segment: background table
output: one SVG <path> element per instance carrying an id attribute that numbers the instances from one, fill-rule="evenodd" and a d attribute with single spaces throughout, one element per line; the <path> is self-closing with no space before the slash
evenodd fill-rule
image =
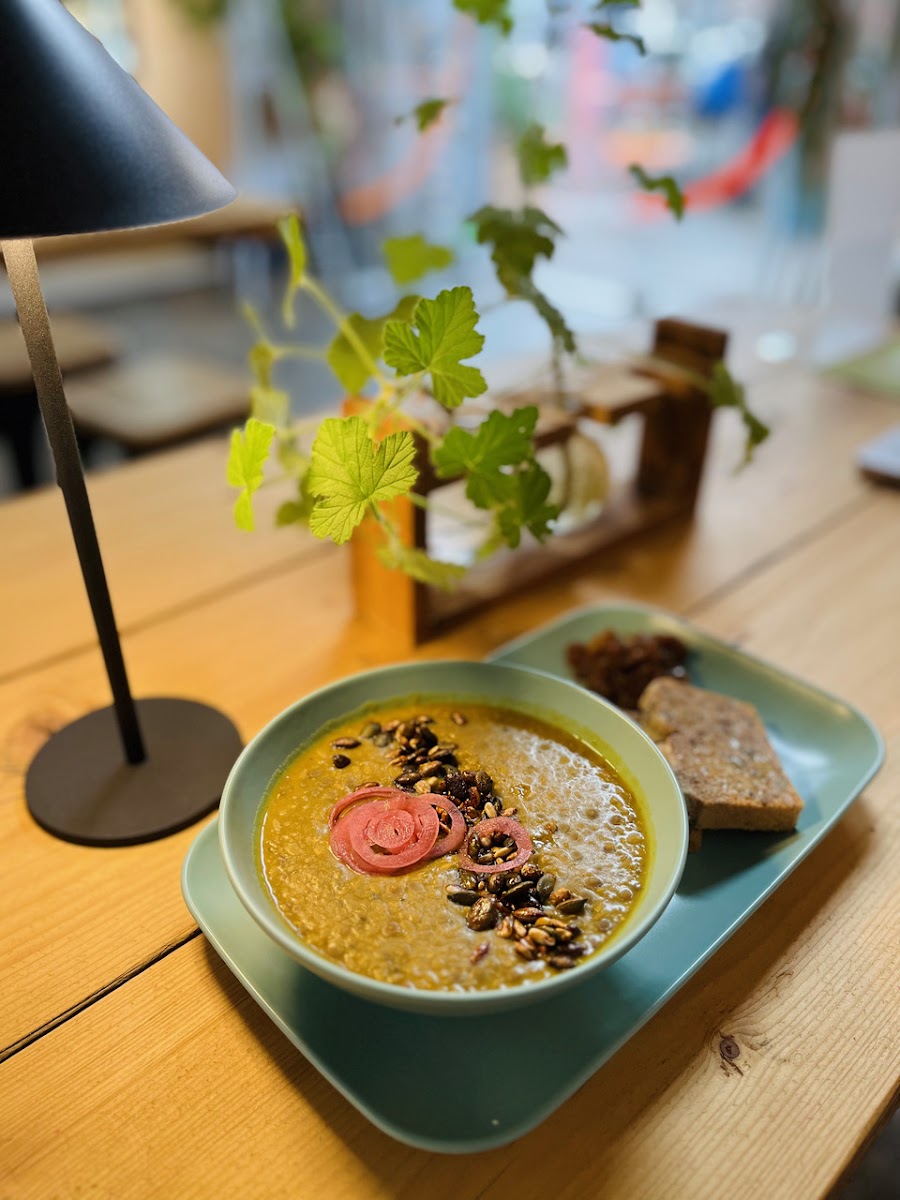
<path id="1" fill-rule="evenodd" d="M 710 468 L 696 519 L 622 546 L 583 570 L 536 587 L 423 649 L 422 655 L 479 656 L 576 604 L 621 597 L 661 604 L 850 700 L 872 716 L 888 743 L 886 767 L 837 828 L 693 980 L 598 1074 L 538 1130 L 510 1147 L 462 1159 L 431 1155 L 396 1144 L 374 1129 L 324 1081 L 264 1017 L 199 935 L 180 897 L 179 870 L 195 829 L 143 847 L 101 851 L 53 841 L 27 818 L 23 801 L 23 770 L 50 731 L 108 698 L 60 498 L 49 490 L 0 507 L 5 566 L 0 597 L 0 855 L 6 902 L 0 912 L 0 1197 L 256 1196 L 551 1197 L 808 1197 L 826 1193 L 850 1167 L 896 1102 L 900 1057 L 897 861 L 900 850 L 900 495 L 861 481 L 852 465 L 853 448 L 900 419 L 891 401 L 856 395 L 794 370 L 766 380 L 753 400 L 775 431 L 753 468 L 735 475 L 741 433 L 726 414 L 717 420 Z M 232 530 L 222 442 L 171 451 L 93 478 L 91 490 L 132 681 L 138 695 L 179 694 L 214 702 L 233 716 L 247 738 L 287 703 L 327 680 L 385 660 L 385 651 L 352 617 L 345 553 L 293 531 L 274 531 L 263 514 L 254 538 Z M 444 1063 L 434 1081 L 452 1097 L 472 1086 L 470 1072 Z M 726 1034 L 741 1048 L 734 1065 L 719 1052 Z"/>

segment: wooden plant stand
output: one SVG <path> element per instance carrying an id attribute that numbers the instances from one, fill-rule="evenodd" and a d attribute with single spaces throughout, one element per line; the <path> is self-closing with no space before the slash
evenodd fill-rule
<path id="1" fill-rule="evenodd" d="M 611 491 L 599 516 L 568 533 L 555 535 L 545 543 L 502 552 L 470 570 L 458 591 L 447 594 L 385 567 L 375 554 L 384 537 L 375 521 L 364 521 L 351 541 L 353 583 L 357 615 L 399 651 L 415 647 L 482 606 L 500 598 L 545 575 L 566 569 L 629 537 L 693 512 L 701 482 L 712 412 L 707 394 L 684 376 L 686 370 L 707 380 L 726 351 L 727 333 L 666 318 L 656 323 L 650 364 L 632 369 L 632 377 L 640 377 L 640 385 L 620 397 L 605 395 L 587 379 L 577 392 L 560 399 L 547 388 L 498 395 L 497 406 L 510 409 L 530 402 L 538 405 L 542 414 L 535 437 L 538 448 L 567 443 L 583 420 L 611 426 L 633 416 L 643 423 L 635 477 Z M 427 546 L 427 512 L 405 500 L 394 501 L 393 514 L 406 544 L 422 549 Z M 424 440 L 418 439 L 419 494 L 429 495 L 454 482 L 437 478 L 431 468 Z"/>

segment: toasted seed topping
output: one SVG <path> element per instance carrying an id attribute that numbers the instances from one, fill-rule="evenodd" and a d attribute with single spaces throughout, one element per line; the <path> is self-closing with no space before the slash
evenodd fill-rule
<path id="1" fill-rule="evenodd" d="M 495 927 L 499 918 L 499 912 L 496 902 L 492 896 L 482 896 L 467 910 L 466 921 L 470 928 L 477 931 L 481 931 Z"/>

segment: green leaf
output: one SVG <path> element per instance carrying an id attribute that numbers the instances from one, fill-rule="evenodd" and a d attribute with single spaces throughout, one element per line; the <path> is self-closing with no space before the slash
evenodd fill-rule
<path id="1" fill-rule="evenodd" d="M 413 108 L 411 115 L 415 121 L 419 132 L 423 132 L 440 119 L 446 107 L 454 103 L 451 99 L 434 97 L 424 100 Z"/>
<path id="2" fill-rule="evenodd" d="M 449 591 L 456 586 L 465 573 L 465 568 L 459 565 L 431 558 L 424 550 L 405 546 L 398 540 L 389 542 L 378 549 L 378 556 L 384 565 L 391 569 L 401 570 L 419 582 Z"/>
<path id="3" fill-rule="evenodd" d="M 295 435 L 279 436 L 277 443 L 276 454 L 279 463 L 287 474 L 299 479 L 306 475 L 309 465 L 309 456 L 299 449 Z"/>
<path id="4" fill-rule="evenodd" d="M 308 255 L 297 214 L 291 214 L 277 222 L 277 228 L 288 254 L 290 269 L 290 276 L 282 307 L 282 314 L 286 325 L 293 328 L 294 320 L 293 306 L 296 293 L 301 285 L 306 273 Z"/>
<path id="5" fill-rule="evenodd" d="M 344 333 L 339 331 L 326 351 L 326 359 L 345 390 L 352 395 L 359 394 L 368 382 L 370 375 L 368 364 L 362 361 L 356 348 L 347 338 Z M 373 360 L 377 362 L 382 356 L 385 324 L 390 319 L 409 320 L 419 299 L 417 296 L 407 296 L 400 299 L 392 312 L 382 317 L 367 318 L 358 313 L 351 314 L 347 319 Z"/>
<path id="6" fill-rule="evenodd" d="M 256 385 L 251 388 L 250 397 L 251 405 L 250 410 L 251 416 L 262 422 L 282 429 L 287 425 L 290 411 L 290 400 L 287 392 L 268 386 Z"/>
<path id="7" fill-rule="evenodd" d="M 477 242 L 491 246 L 491 257 L 494 262 L 498 279 L 510 295 L 518 295 L 521 278 L 530 276 L 539 257 L 550 259 L 555 251 L 555 237 L 562 233 L 560 227 L 542 210 L 534 206 L 526 206 L 520 210 L 499 209 L 493 206 L 484 206 L 467 218 L 475 224 Z"/>
<path id="8" fill-rule="evenodd" d="M 551 476 L 534 460 L 525 470 L 508 477 L 512 484 L 506 504 L 501 507 L 497 514 L 497 532 L 509 547 L 515 548 L 519 545 L 523 528 L 542 541 L 550 534 L 550 524 L 559 514 L 559 508 L 547 503 L 552 486 Z"/>
<path id="9" fill-rule="evenodd" d="M 258 385 L 263 388 L 271 387 L 273 368 L 278 356 L 275 348 L 268 340 L 259 340 L 250 350 L 248 354 L 248 361 L 250 369 Z"/>
<path id="10" fill-rule="evenodd" d="M 642 189 L 649 192 L 660 191 L 664 193 L 666 206 L 679 222 L 683 217 L 686 206 L 685 196 L 675 179 L 670 175 L 655 177 L 651 176 L 638 164 L 632 164 L 629 168 L 630 173 Z"/>
<path id="11" fill-rule="evenodd" d="M 277 510 L 275 520 L 276 526 L 282 527 L 294 524 L 308 524 L 315 501 L 309 490 L 308 481 L 308 472 L 305 472 L 299 481 L 297 497 L 296 499 L 283 502 Z"/>
<path id="12" fill-rule="evenodd" d="M 430 243 L 420 234 L 414 234 L 409 236 L 387 239 L 383 244 L 382 248 L 388 268 L 396 284 L 401 285 L 417 280 L 431 271 L 444 269 L 453 263 L 455 256 L 451 249 L 435 244 Z"/>
<path id="13" fill-rule="evenodd" d="M 523 299 L 530 303 L 549 328 L 554 343 L 554 358 L 564 352 L 575 353 L 577 348 L 574 335 L 561 313 L 538 288 L 531 277 L 538 257 L 551 258 L 555 250 L 555 237 L 563 232 L 550 217 L 539 208 L 527 206 L 520 210 L 509 210 L 486 206 L 468 218 L 475 223 L 477 240 L 492 247 L 491 255 L 498 279 L 509 297 Z"/>
<path id="14" fill-rule="evenodd" d="M 453 5 L 458 11 L 468 14 L 483 25 L 492 24 L 496 26 L 505 37 L 513 30 L 513 19 L 509 9 L 509 0 L 453 0 Z"/>
<path id="15" fill-rule="evenodd" d="M 277 223 L 277 228 L 288 254 L 290 267 L 290 282 L 292 287 L 297 288 L 305 276 L 308 256 L 299 221 L 297 214 L 292 213 L 286 217 L 279 219 Z"/>
<path id="16" fill-rule="evenodd" d="M 385 328 L 384 361 L 401 375 L 430 373 L 434 397 L 448 409 L 458 406 L 464 398 L 480 396 L 488 387 L 481 373 L 476 367 L 464 365 L 462 361 L 480 352 L 484 339 L 475 329 L 478 319 L 471 288 L 457 287 L 439 293 L 434 300 L 423 298 L 417 304 L 410 323 L 397 320 L 389 320 Z"/>
<path id="17" fill-rule="evenodd" d="M 508 415 L 498 410 L 492 411 L 474 433 L 454 425 L 432 452 L 432 460 L 438 475 L 442 478 L 498 472 L 502 466 L 514 466 L 534 456 L 533 437 L 538 415 L 538 408 L 532 405 L 517 409 Z"/>
<path id="18" fill-rule="evenodd" d="M 539 540 L 543 540 L 550 534 L 550 524 L 559 514 L 559 509 L 547 502 L 552 486 L 552 479 L 536 460 L 532 460 L 517 471 L 498 474 L 492 477 L 479 477 L 478 493 L 487 502 L 477 503 L 477 507 L 493 511 L 495 515 L 493 531 L 482 550 L 482 554 L 490 553 L 502 544 L 514 549 L 519 546 L 523 531 L 528 530 Z"/>
<path id="19" fill-rule="evenodd" d="M 235 504 L 234 515 L 238 528 L 249 531 L 254 528 L 252 497 L 263 481 L 263 470 L 275 433 L 273 426 L 252 417 L 247 421 L 243 430 L 232 430 L 226 473 L 228 485 L 241 489 Z"/>
<path id="20" fill-rule="evenodd" d="M 565 145 L 547 141 L 544 127 L 534 122 L 523 133 L 517 144 L 517 155 L 520 175 L 523 185 L 527 187 L 545 182 L 557 171 L 565 169 L 569 163 Z"/>
<path id="21" fill-rule="evenodd" d="M 349 395 L 360 394 L 370 376 L 368 366 L 361 360 L 356 349 L 343 332 L 338 332 L 326 352 L 326 358 L 333 371 Z M 381 356 L 383 332 L 386 318 L 368 319 L 356 312 L 347 317 L 347 321 L 373 359 L 377 361 Z"/>
<path id="22" fill-rule="evenodd" d="M 733 378 L 723 361 L 714 365 L 709 388 L 709 397 L 712 407 L 733 407 L 738 411 L 745 428 L 746 434 L 744 457 L 741 465 L 746 465 L 752 460 L 755 449 L 769 437 L 771 429 L 754 414 L 747 405 L 745 388 Z"/>
<path id="23" fill-rule="evenodd" d="M 594 11 L 599 12 L 611 9 L 618 10 L 640 8 L 641 0 L 597 0 L 593 7 Z"/>
<path id="24" fill-rule="evenodd" d="M 405 431 L 389 435 L 377 443 L 371 438 L 364 419 L 355 417 L 329 418 L 322 422 L 312 448 L 312 459 L 308 479 L 309 493 L 317 498 L 311 514 L 310 529 L 319 538 L 330 538 L 338 544 L 346 542 L 365 515 L 367 509 L 375 502 L 389 500 L 408 493 L 416 481 L 417 473 L 414 465 L 415 445 L 412 435 Z"/>
<path id="25" fill-rule="evenodd" d="M 514 548 L 519 544 L 523 528 L 540 538 L 546 537 L 550 523 L 558 514 L 558 509 L 547 503 L 552 481 L 547 473 L 535 459 L 534 434 L 539 410 L 534 406 L 525 406 L 508 414 L 494 410 L 473 433 L 454 426 L 432 452 L 432 461 L 439 476 L 443 479 L 462 475 L 466 480 L 466 495 L 475 506 L 495 514 L 494 530 L 483 550 L 488 551 L 502 543 Z"/>
<path id="26" fill-rule="evenodd" d="M 627 42 L 633 44 L 641 55 L 645 55 L 646 47 L 642 37 L 628 33 L 619 32 L 608 22 L 599 21 L 586 23 L 585 27 L 592 31 L 596 36 L 612 42 Z"/>

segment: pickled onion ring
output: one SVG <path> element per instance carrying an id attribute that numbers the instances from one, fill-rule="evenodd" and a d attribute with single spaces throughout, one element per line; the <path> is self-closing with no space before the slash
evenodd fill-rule
<path id="1" fill-rule="evenodd" d="M 438 838 L 440 827 L 433 805 L 422 797 L 393 789 L 378 789 L 391 793 L 361 804 L 360 792 L 352 793 L 337 805 L 344 811 L 351 803 L 356 806 L 340 818 L 331 830 L 330 843 L 332 851 L 340 860 L 357 872 L 371 874 L 398 874 L 430 857 Z"/>
<path id="2" fill-rule="evenodd" d="M 451 828 L 444 836 L 439 835 L 437 842 L 427 856 L 429 859 L 455 852 L 463 842 L 466 830 L 466 824 L 461 812 L 455 803 L 447 797 L 436 793 L 421 794 L 421 799 L 436 807 L 440 807 L 449 814 L 451 822 Z"/>
<path id="3" fill-rule="evenodd" d="M 517 846 L 516 854 L 502 862 L 487 864 L 480 864 L 470 857 L 466 849 L 460 850 L 458 857 L 458 864 L 461 869 L 476 873 L 488 874 L 514 870 L 524 865 L 533 854 L 533 844 L 526 830 L 517 822 L 511 818 L 501 816 L 496 818 L 484 820 L 475 825 L 470 832 L 470 836 L 490 836 L 496 834 L 503 834 L 512 838 Z"/>
<path id="4" fill-rule="evenodd" d="M 329 826 L 333 827 L 339 817 L 348 807 L 364 799 L 385 798 L 389 799 L 399 796 L 405 796 L 409 794 L 395 787 L 379 786 L 371 786 L 358 789 L 345 796 L 334 805 L 329 816 Z"/>
<path id="5" fill-rule="evenodd" d="M 359 873 L 398 874 L 422 862 L 456 851 L 464 841 L 466 826 L 460 809 L 447 797 L 436 793 L 412 794 L 394 787 L 371 786 L 351 792 L 333 806 L 329 818 L 331 828 L 330 843 L 332 851 L 341 861 Z M 450 817 L 450 830 L 443 835 L 435 808 L 440 806 Z"/>
<path id="6" fill-rule="evenodd" d="M 368 873 L 391 874 L 400 872 L 422 861 L 437 841 L 439 829 L 437 814 L 430 805 L 417 804 L 412 812 L 394 807 L 395 802 L 389 801 L 391 809 L 385 809 L 382 802 L 374 801 L 355 810 L 344 818 L 348 826 L 349 843 L 355 859 L 364 864 Z M 408 823 L 407 835 L 395 851 L 390 848 L 391 841 L 395 839 L 395 820 L 401 811 L 406 816 Z M 411 801 L 419 798 L 407 797 Z"/>

